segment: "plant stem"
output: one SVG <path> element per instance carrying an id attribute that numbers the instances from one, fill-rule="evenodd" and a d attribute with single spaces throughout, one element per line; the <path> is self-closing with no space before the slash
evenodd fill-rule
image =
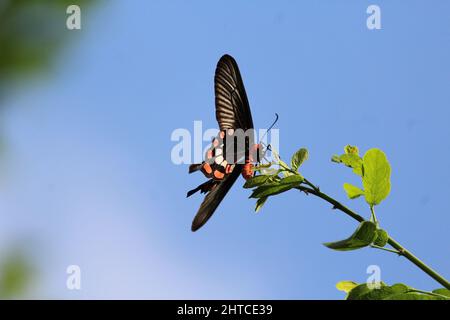
<path id="1" fill-rule="evenodd" d="M 395 240 L 390 236 L 387 243 L 399 252 L 399 253 L 410 261 L 435 280 L 446 288 L 450 290 L 450 283 L 442 276 L 414 255 Z M 358 214 L 345 206 L 336 200 L 322 192 L 315 187 L 313 188 L 302 186 L 295 188 L 308 194 L 312 194 L 324 200 L 333 205 L 333 209 L 338 209 L 354 219 L 359 222 L 366 221 L 363 217 Z M 310 184 L 308 180 L 308 185 Z"/>
<path id="2" fill-rule="evenodd" d="M 394 253 L 398 255 L 402 255 L 403 254 L 399 251 L 383 247 L 375 245 L 371 244 L 373 245 L 369 245 L 373 248 L 386 251 L 389 252 Z"/>
<path id="3" fill-rule="evenodd" d="M 371 214 L 373 221 L 377 226 L 378 228 L 378 223 L 374 208 L 374 206 L 372 205 L 370 205 Z"/>
<path id="4" fill-rule="evenodd" d="M 317 187 L 308 180 L 309 179 L 304 178 L 304 183 L 306 184 L 316 191 L 320 191 L 318 187 Z"/>

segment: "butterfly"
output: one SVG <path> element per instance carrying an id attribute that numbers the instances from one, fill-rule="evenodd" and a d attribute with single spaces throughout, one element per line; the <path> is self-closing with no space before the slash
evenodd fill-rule
<path id="1" fill-rule="evenodd" d="M 199 191 L 207 194 L 193 220 L 191 230 L 196 231 L 206 223 L 215 211 L 240 174 L 246 179 L 253 177 L 253 163 L 259 159 L 260 144 L 253 144 L 254 139 L 253 130 L 248 130 L 254 128 L 250 107 L 240 72 L 237 64 L 234 58 L 226 54 L 221 57 L 216 67 L 214 80 L 215 96 L 215 111 L 220 130 L 219 135 L 212 140 L 211 148 L 207 150 L 204 161 L 200 164 L 192 164 L 189 168 L 189 174 L 200 170 L 209 180 L 188 192 L 187 197 Z M 233 137 L 239 131 L 250 132 L 242 143 L 229 143 L 237 140 Z"/>

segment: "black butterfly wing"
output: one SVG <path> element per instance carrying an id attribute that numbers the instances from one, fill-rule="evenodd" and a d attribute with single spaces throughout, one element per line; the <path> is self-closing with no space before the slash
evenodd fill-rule
<path id="1" fill-rule="evenodd" d="M 191 231 L 195 231 L 202 227 L 209 219 L 213 214 L 216 209 L 231 187 L 240 175 L 242 169 L 242 165 L 236 165 L 233 171 L 228 175 L 211 191 L 206 195 L 192 223 Z"/>
<path id="2" fill-rule="evenodd" d="M 217 65 L 215 75 L 215 94 L 216 116 L 219 126 L 221 130 L 242 128 L 245 131 L 254 127 L 250 108 L 246 92 L 238 66 L 234 58 L 227 54 L 222 56 Z M 234 154 L 236 161 L 243 161 L 245 154 L 245 146 L 239 141 L 232 151 L 233 144 L 228 144 L 226 150 L 226 155 Z M 248 132 L 250 141 L 254 141 L 253 133 Z"/>
<path id="3" fill-rule="evenodd" d="M 219 126 L 221 130 L 230 129 L 230 128 L 235 129 L 240 128 L 245 130 L 253 128 L 253 123 L 249 104 L 238 66 L 234 58 L 229 55 L 222 56 L 217 65 L 215 73 L 215 94 L 216 116 Z"/>
<path id="4" fill-rule="evenodd" d="M 253 128 L 253 121 L 247 96 L 237 63 L 231 55 L 223 55 L 220 59 L 217 65 L 215 73 L 215 94 L 216 116 L 220 130 L 232 129 L 236 129 L 240 128 L 244 130 Z M 228 175 L 211 191 L 206 195 L 192 223 L 192 231 L 196 231 L 206 223 L 239 176 L 242 170 L 242 164 L 237 164 L 232 172 Z"/>

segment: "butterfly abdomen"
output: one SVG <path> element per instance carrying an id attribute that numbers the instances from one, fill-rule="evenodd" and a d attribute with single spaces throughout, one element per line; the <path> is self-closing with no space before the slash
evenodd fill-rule
<path id="1" fill-rule="evenodd" d="M 247 180 L 253 177 L 253 164 L 248 160 L 247 160 L 242 169 L 242 177 L 246 180 Z"/>
<path id="2" fill-rule="evenodd" d="M 254 144 L 250 149 L 248 153 L 248 157 L 245 159 L 245 163 L 242 169 L 242 174 L 243 178 L 247 180 L 253 177 L 254 173 L 253 168 L 253 163 L 261 161 L 260 160 L 260 154 L 261 148 L 259 144 Z"/>

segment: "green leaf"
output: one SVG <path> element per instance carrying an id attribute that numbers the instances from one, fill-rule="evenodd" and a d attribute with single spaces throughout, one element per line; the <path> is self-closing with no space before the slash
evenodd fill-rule
<path id="1" fill-rule="evenodd" d="M 440 298 L 428 295 L 418 293 L 414 292 L 407 292 L 405 293 L 395 294 L 387 295 L 387 296 L 382 299 L 384 300 L 441 300 Z"/>
<path id="2" fill-rule="evenodd" d="M 266 197 L 284 192 L 294 187 L 299 185 L 305 179 L 301 175 L 297 174 L 291 175 L 278 180 L 280 178 L 277 176 L 271 176 L 269 181 L 266 184 L 258 186 L 258 188 L 254 190 L 250 197 L 251 198 L 261 198 Z"/>
<path id="3" fill-rule="evenodd" d="M 346 251 L 359 249 L 367 246 L 371 244 L 375 238 L 376 234 L 376 226 L 373 222 L 369 221 L 365 221 L 360 224 L 355 232 L 348 238 L 344 240 L 333 242 L 324 243 L 325 246 L 332 249 L 340 251 Z"/>
<path id="4" fill-rule="evenodd" d="M 415 291 L 415 289 L 404 285 L 402 285 L 408 288 L 403 292 L 399 292 L 399 290 L 383 297 L 384 300 L 446 300 L 448 299 L 444 296 L 439 296 L 422 292 Z M 390 287 L 393 288 L 397 286 L 401 284 L 397 284 Z"/>
<path id="5" fill-rule="evenodd" d="M 340 156 L 338 155 L 333 155 L 331 159 L 332 162 L 341 163 Z"/>
<path id="6" fill-rule="evenodd" d="M 410 287 L 402 283 L 398 283 L 391 286 L 389 286 L 381 282 L 379 288 L 370 289 L 366 283 L 357 285 L 353 287 L 347 295 L 346 299 L 349 300 L 446 300 L 445 296 L 442 293 L 434 292 L 435 294 L 423 292 Z M 438 296 L 437 294 L 441 294 L 442 296 Z"/>
<path id="7" fill-rule="evenodd" d="M 362 176 L 362 167 L 363 161 L 359 155 L 351 153 L 347 153 L 349 154 L 344 154 L 340 156 L 340 159 L 343 164 L 347 166 L 352 168 L 354 173 L 359 174 L 357 175 Z"/>
<path id="8" fill-rule="evenodd" d="M 359 284 L 355 283 L 357 282 L 349 281 L 341 281 L 336 284 L 336 288 L 341 291 L 348 293 Z"/>
<path id="9" fill-rule="evenodd" d="M 363 283 L 364 284 L 360 284 L 353 288 L 348 294 L 346 298 L 348 300 L 360 300 L 362 299 L 360 298 L 372 290 L 368 288 L 367 284 Z M 381 284 L 382 287 L 385 284 Z"/>
<path id="10" fill-rule="evenodd" d="M 303 148 L 301 148 L 292 156 L 291 163 L 292 170 L 297 171 L 304 161 L 306 161 L 308 157 L 308 153 L 307 149 Z"/>
<path id="11" fill-rule="evenodd" d="M 272 167 L 268 168 L 261 168 L 257 170 L 263 175 L 276 175 L 280 172 L 279 171 L 277 168 Z"/>
<path id="12" fill-rule="evenodd" d="M 263 169 L 270 168 L 271 167 L 273 163 L 271 162 L 267 163 L 261 163 L 253 167 L 253 170 L 256 171 L 261 170 L 259 169 Z"/>
<path id="13" fill-rule="evenodd" d="M 350 153 L 351 154 L 344 154 L 339 157 L 340 162 L 349 167 L 354 168 L 358 167 L 362 165 L 362 160 L 360 156 L 359 155 Z"/>
<path id="14" fill-rule="evenodd" d="M 363 174 L 363 168 L 364 167 L 361 166 L 353 168 L 353 170 L 352 171 L 359 176 L 361 176 L 362 178 Z"/>
<path id="15" fill-rule="evenodd" d="M 410 289 L 411 288 L 403 284 L 394 284 L 393 286 L 381 285 L 380 288 L 376 289 L 369 289 L 369 291 L 359 297 L 359 299 L 364 300 L 380 300 L 389 299 L 389 297 L 398 296 L 398 295 L 407 293 Z"/>
<path id="16" fill-rule="evenodd" d="M 293 187 L 295 186 L 292 184 L 275 184 L 277 185 L 260 186 L 256 188 L 250 196 L 250 198 L 261 198 L 270 196 L 278 194 L 287 191 Z"/>
<path id="17" fill-rule="evenodd" d="M 259 212 L 259 211 L 265 203 L 267 201 L 268 197 L 262 197 L 264 198 L 259 198 L 257 201 L 255 209 L 255 212 Z"/>
<path id="18" fill-rule="evenodd" d="M 258 175 L 251 178 L 246 181 L 243 187 L 246 188 L 254 188 L 254 187 L 262 185 L 266 183 L 270 177 L 269 175 Z"/>
<path id="19" fill-rule="evenodd" d="M 397 283 L 391 286 L 392 291 L 396 293 L 404 292 L 413 289 L 405 284 L 401 283 Z"/>
<path id="20" fill-rule="evenodd" d="M 285 177 L 292 175 L 294 174 L 289 170 L 291 169 L 288 165 L 288 164 L 283 161 L 276 152 L 272 149 L 272 154 L 279 166 L 279 172 Z"/>
<path id="21" fill-rule="evenodd" d="M 354 154 L 359 155 L 359 151 L 358 147 L 349 145 L 346 145 L 344 148 L 345 153 L 348 154 Z"/>
<path id="22" fill-rule="evenodd" d="M 269 162 L 270 163 L 261 163 L 253 167 L 252 170 L 255 172 L 259 172 L 263 175 L 268 175 L 270 171 L 275 171 L 278 169 L 272 168 L 273 163 Z"/>
<path id="23" fill-rule="evenodd" d="M 395 294 L 400 294 L 406 292 L 411 289 L 409 287 L 403 284 L 396 284 L 391 287 L 382 282 L 381 281 L 379 289 L 376 288 L 370 289 L 366 283 L 360 284 L 350 291 L 346 299 L 349 300 L 379 300 L 384 299 L 389 296 Z"/>
<path id="24" fill-rule="evenodd" d="M 304 181 L 304 179 L 301 175 L 297 174 L 296 175 L 292 175 L 287 177 L 282 178 L 279 182 L 281 184 L 287 184 L 298 185 Z"/>
<path id="25" fill-rule="evenodd" d="M 287 163 L 286 164 L 283 160 L 279 159 L 278 162 L 280 167 L 280 171 L 284 177 L 287 177 L 292 175 L 295 174 L 290 171 L 290 168 Z"/>
<path id="26" fill-rule="evenodd" d="M 385 154 L 380 149 L 371 149 L 364 154 L 363 163 L 363 187 L 365 191 L 365 196 L 366 202 L 370 205 L 377 205 L 388 196 L 391 187 L 390 180 L 391 168 Z"/>
<path id="27" fill-rule="evenodd" d="M 362 167 L 363 161 L 359 155 L 355 153 L 346 153 L 339 156 L 338 155 L 334 155 L 331 160 L 334 162 L 338 163 L 342 163 L 348 167 L 352 168 L 354 173 L 360 176 L 364 175 L 363 174 L 362 171 Z"/>
<path id="28" fill-rule="evenodd" d="M 433 293 L 448 297 L 450 298 L 450 290 L 443 288 L 438 288 L 440 289 L 436 289 L 432 291 Z"/>
<path id="29" fill-rule="evenodd" d="M 387 243 L 389 238 L 388 234 L 385 230 L 381 229 L 377 229 L 376 232 L 376 237 L 373 243 L 375 245 L 376 245 L 380 247 L 384 247 Z"/>
<path id="30" fill-rule="evenodd" d="M 357 187 L 353 185 L 348 183 L 344 183 L 343 187 L 347 194 L 347 195 L 350 199 L 354 199 L 359 197 L 362 195 L 364 195 L 364 191 Z"/>
<path id="31" fill-rule="evenodd" d="M 282 179 L 281 178 L 278 174 L 279 174 L 279 170 L 277 170 L 276 173 L 270 176 L 266 184 L 271 184 L 280 183 L 278 182 Z"/>

